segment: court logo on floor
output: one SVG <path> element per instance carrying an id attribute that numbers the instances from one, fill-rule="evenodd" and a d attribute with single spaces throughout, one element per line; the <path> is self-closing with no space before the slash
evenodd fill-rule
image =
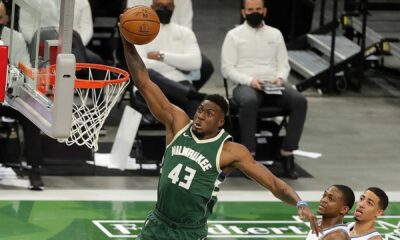
<path id="1" fill-rule="evenodd" d="M 245 238 L 248 236 L 250 240 L 253 236 L 259 239 L 305 239 L 309 230 L 308 223 L 300 219 L 296 216 L 293 216 L 293 220 L 261 220 L 249 221 L 217 220 L 212 220 L 208 221 L 208 238 L 211 239 L 216 238 L 220 239 Z M 143 226 L 144 220 L 93 220 L 93 223 L 107 236 L 111 239 L 116 238 L 134 238 L 139 234 Z M 377 221 L 377 230 L 383 235 L 385 240 L 400 240 L 400 216 L 384 216 Z M 350 222 L 352 217 L 348 216 Z"/>

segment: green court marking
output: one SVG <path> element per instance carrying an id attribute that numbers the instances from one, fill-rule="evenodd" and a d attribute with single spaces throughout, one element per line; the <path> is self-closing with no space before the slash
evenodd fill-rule
<path id="1" fill-rule="evenodd" d="M 154 207 L 154 202 L 100 202 L 78 201 L 0 201 L 0 239 L 13 240 L 41 240 L 48 239 L 52 240 L 75 239 L 95 240 L 110 239 L 134 239 L 139 232 L 148 213 Z M 209 239 L 304 239 L 309 229 L 306 223 L 296 217 L 296 208 L 277 202 L 219 202 L 215 208 L 212 217 L 209 222 Z M 377 227 L 387 240 L 400 240 L 400 202 L 390 204 L 385 216 L 378 221 Z M 311 203 L 312 209 L 316 209 L 317 203 Z M 352 221 L 350 215 L 348 221 Z"/>

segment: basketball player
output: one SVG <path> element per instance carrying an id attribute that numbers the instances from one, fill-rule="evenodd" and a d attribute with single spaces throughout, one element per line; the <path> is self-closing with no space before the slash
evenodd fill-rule
<path id="1" fill-rule="evenodd" d="M 306 239 L 307 240 L 319 240 L 317 239 L 326 240 L 350 240 L 349 229 L 347 225 L 343 223 L 344 216 L 347 214 L 352 207 L 354 203 L 355 198 L 354 193 L 348 186 L 342 185 L 333 185 L 327 189 L 326 189 L 320 201 L 319 207 L 317 211 L 322 217 L 319 226 L 322 235 L 319 237 L 314 234 L 310 231 Z"/>
<path id="2" fill-rule="evenodd" d="M 253 159 L 249 151 L 243 145 L 228 141 L 230 137 L 222 128 L 224 124 L 224 119 L 228 111 L 228 103 L 221 95 L 210 95 L 199 105 L 192 122 L 183 110 L 170 103 L 157 85 L 150 79 L 146 68 L 135 47 L 126 41 L 121 34 L 126 62 L 131 73 L 134 83 L 146 101 L 152 113 L 166 127 L 166 147 L 158 189 L 158 198 L 155 208 L 149 215 L 138 239 L 205 239 L 207 235 L 207 221 L 217 200 L 216 196 L 219 189 L 219 185 L 227 175 L 237 168 L 271 191 L 276 197 L 289 204 L 297 205 L 299 217 L 309 219 L 313 231 L 317 231 L 316 219 L 308 206 L 289 185 L 276 177 L 265 167 Z"/>
<path id="3" fill-rule="evenodd" d="M 354 216 L 355 222 L 350 224 L 349 225 L 350 231 L 350 235 L 352 240 L 378 240 L 382 239 L 382 237 L 375 228 L 375 220 L 384 213 L 389 203 L 388 197 L 385 192 L 381 189 L 376 187 L 370 187 L 360 196 Z"/>

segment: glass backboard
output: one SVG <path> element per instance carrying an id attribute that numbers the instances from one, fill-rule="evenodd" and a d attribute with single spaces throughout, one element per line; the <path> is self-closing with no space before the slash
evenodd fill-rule
<path id="1" fill-rule="evenodd" d="M 72 36 L 73 32 L 74 0 L 14 0 L 11 15 L 15 16 L 19 8 L 19 31 L 9 31 L 9 62 L 6 103 L 20 112 L 32 121 L 46 134 L 54 138 L 67 138 L 70 134 L 75 74 L 75 57 L 71 53 Z M 56 63 L 56 71 L 51 71 L 49 66 Z M 12 18 L 11 29 L 16 25 L 15 18 Z"/>

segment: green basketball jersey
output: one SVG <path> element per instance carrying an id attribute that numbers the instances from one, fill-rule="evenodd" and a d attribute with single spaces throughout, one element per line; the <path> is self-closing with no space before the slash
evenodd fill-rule
<path id="1" fill-rule="evenodd" d="M 219 184 L 224 180 L 225 176 L 219 166 L 219 162 L 224 142 L 232 137 L 222 129 L 216 137 L 204 140 L 199 140 L 191 131 L 192 122 L 178 132 L 172 141 L 166 148 L 163 161 L 161 176 L 159 181 L 157 206 L 158 211 L 174 222 L 188 224 L 200 224 L 205 223 L 210 214 L 217 200 L 216 196 L 219 189 Z"/>

